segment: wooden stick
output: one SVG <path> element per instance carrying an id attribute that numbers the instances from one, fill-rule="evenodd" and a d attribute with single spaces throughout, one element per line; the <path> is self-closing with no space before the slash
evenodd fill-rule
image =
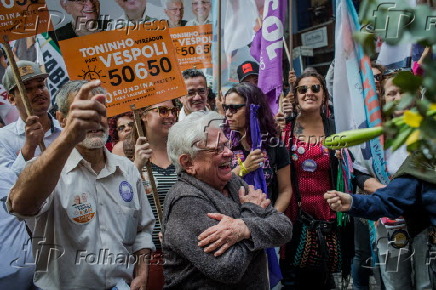
<path id="1" fill-rule="evenodd" d="M 156 184 L 152 172 L 152 166 L 150 160 L 148 160 L 146 164 L 146 168 L 150 184 L 151 184 L 152 189 L 152 193 L 154 202 L 157 209 L 158 220 L 162 228 L 163 222 L 163 214 L 162 207 L 160 202 Z M 135 127 L 137 131 L 139 137 L 145 137 L 145 132 L 143 131 L 142 124 L 141 116 L 139 110 L 137 110 L 135 105 L 134 104 L 130 106 L 133 112 L 134 119 L 135 123 Z"/>
<path id="2" fill-rule="evenodd" d="M 284 37 L 283 38 L 284 48 L 285 52 L 290 64 L 291 70 L 292 68 L 292 61 L 290 51 Z"/>
<path id="3" fill-rule="evenodd" d="M 291 56 L 291 54 L 293 47 L 293 25 L 292 21 L 293 21 L 292 15 L 293 1 L 291 0 L 289 0 L 288 4 L 288 8 L 289 14 L 288 12 L 289 18 L 289 47 L 290 53 L 288 57 L 290 64 L 290 70 L 293 70 L 293 60 Z"/>
<path id="4" fill-rule="evenodd" d="M 7 35 L 3 35 L 3 45 L 12 70 L 15 81 L 20 94 L 20 96 L 14 96 L 20 98 L 25 108 L 25 118 L 27 119 L 28 116 L 34 116 L 30 101 L 27 97 L 26 90 L 21 78 L 18 67 L 15 60 L 14 55 L 11 48 L 9 44 L 9 39 Z M 41 152 L 45 151 L 46 148 L 44 142 L 43 144 L 43 140 L 39 145 Z"/>

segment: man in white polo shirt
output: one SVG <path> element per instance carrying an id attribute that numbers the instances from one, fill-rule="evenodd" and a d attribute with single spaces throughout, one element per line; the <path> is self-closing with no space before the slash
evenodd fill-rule
<path id="1" fill-rule="evenodd" d="M 34 280 L 36 285 L 43 289 L 106 289 L 116 286 L 130 284 L 131 289 L 145 288 L 148 272 L 147 262 L 154 247 L 151 236 L 154 223 L 153 215 L 145 194 L 139 173 L 134 164 L 124 157 L 117 156 L 104 149 L 108 131 L 104 90 L 99 86 L 101 81 L 75 81 L 66 84 L 57 95 L 61 123 L 64 129 L 60 135 L 45 152 L 25 168 L 12 189 L 6 202 L 9 212 L 20 218 L 36 221 L 33 231 L 33 248 L 36 264 Z"/>

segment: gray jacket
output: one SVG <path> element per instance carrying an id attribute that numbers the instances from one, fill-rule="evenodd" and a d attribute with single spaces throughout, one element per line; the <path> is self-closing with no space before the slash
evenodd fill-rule
<path id="1" fill-rule="evenodd" d="M 264 249 L 281 245 L 289 241 L 292 234 L 292 225 L 289 219 L 283 214 L 276 211 L 271 205 L 264 209 L 253 203 L 240 203 L 238 193 L 239 187 L 248 185 L 235 174 L 226 186 L 230 193 L 229 198 L 207 184 L 183 172 L 176 183 L 169 191 L 165 200 L 164 209 L 164 231 L 163 250 L 165 258 L 164 271 L 166 289 L 269 289 L 267 274 L 267 261 Z M 204 253 L 203 248 L 198 246 L 198 235 L 211 226 L 218 224 L 216 220 L 207 217 L 206 213 L 221 213 L 236 219 L 242 218 L 251 232 L 251 238 L 235 244 L 222 255 L 214 258 L 213 253 Z"/>

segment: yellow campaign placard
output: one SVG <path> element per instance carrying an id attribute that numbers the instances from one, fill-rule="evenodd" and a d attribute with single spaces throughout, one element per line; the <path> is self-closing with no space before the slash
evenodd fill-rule
<path id="1" fill-rule="evenodd" d="M 0 31 L 1 41 L 4 41 L 3 37 L 6 35 L 9 41 L 15 40 L 36 35 L 53 29 L 50 20 L 50 16 L 45 0 L 22 0 L 18 1 L 14 0 L 0 0 L 0 8 L 1 12 L 0 17 Z"/>
<path id="2" fill-rule="evenodd" d="M 100 79 L 104 88 L 109 92 L 106 98 L 107 116 L 114 116 L 131 110 L 131 105 L 135 105 L 137 109 L 182 96 L 186 94 L 186 87 L 178 65 L 171 39 L 167 27 L 163 30 L 147 31 L 130 31 L 127 36 L 124 31 L 107 31 L 70 39 L 59 42 L 70 78 L 74 80 L 82 79 L 87 80 Z"/>
<path id="3" fill-rule="evenodd" d="M 198 69 L 211 68 L 212 66 L 212 53 L 211 49 L 212 43 L 212 24 L 205 24 L 207 25 L 193 26 L 185 26 L 170 28 L 170 32 L 176 52 L 181 71 L 195 67 Z"/>

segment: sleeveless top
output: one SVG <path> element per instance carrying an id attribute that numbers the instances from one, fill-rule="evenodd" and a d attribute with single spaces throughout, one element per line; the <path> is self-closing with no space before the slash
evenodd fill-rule
<path id="1" fill-rule="evenodd" d="M 330 176 L 330 158 L 328 149 L 318 142 L 315 144 L 303 142 L 297 138 L 292 138 L 290 152 L 292 162 L 294 163 L 295 171 L 290 173 L 296 175 L 296 179 L 298 183 L 298 188 L 301 198 L 301 206 L 303 210 L 311 215 L 316 219 L 323 220 L 331 220 L 336 218 L 336 214 L 330 208 L 324 198 L 324 193 L 328 190 L 333 189 Z M 298 213 L 298 208 L 295 194 L 293 194 L 291 200 L 289 216 L 292 221 L 295 221 Z"/>
<path id="2" fill-rule="evenodd" d="M 163 207 L 165 197 L 168 191 L 177 180 L 177 175 L 175 172 L 175 168 L 173 164 L 170 164 L 168 168 L 162 168 L 152 163 L 152 171 L 155 181 L 158 192 L 159 200 L 162 207 Z M 155 218 L 155 225 L 152 234 L 152 240 L 156 247 L 156 249 L 161 249 L 161 244 L 158 237 L 158 234 L 161 230 L 161 226 L 159 222 L 157 212 L 157 208 L 155 204 L 151 190 L 147 190 L 149 186 L 147 181 L 143 180 L 143 183 L 146 190 L 148 200 L 150 204 L 153 214 Z M 147 171 L 145 167 L 142 170 L 142 175 L 145 176 L 147 175 Z"/>

